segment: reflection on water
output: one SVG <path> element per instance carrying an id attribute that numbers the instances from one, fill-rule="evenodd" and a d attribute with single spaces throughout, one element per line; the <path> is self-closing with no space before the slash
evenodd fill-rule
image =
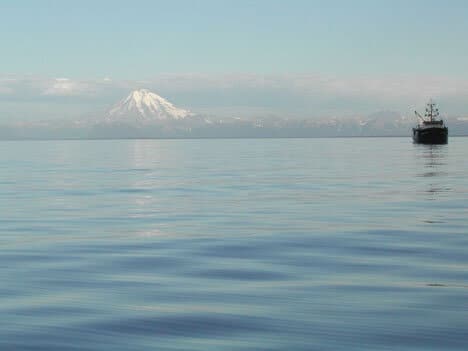
<path id="1" fill-rule="evenodd" d="M 427 172 L 423 173 L 422 176 L 429 177 L 436 176 L 444 174 L 444 166 L 446 166 L 446 161 L 448 150 L 448 145 L 433 145 L 415 144 L 416 148 L 418 152 L 416 157 L 420 157 L 423 161 L 423 165 Z"/>
<path id="2" fill-rule="evenodd" d="M 451 191 L 450 187 L 447 183 L 447 178 L 448 174 L 446 169 L 448 153 L 448 145 L 434 145 L 414 144 L 416 163 L 421 166 L 421 170 L 418 174 L 418 177 L 429 178 L 429 182 L 425 183 L 426 187 L 425 193 L 428 195 L 427 200 L 436 200 L 440 194 L 446 193 Z M 419 158 L 421 161 L 417 162 Z"/>
<path id="3" fill-rule="evenodd" d="M 449 145 L 429 147 L 411 144 L 409 138 L 365 138 L 361 139 L 226 140 L 145 140 L 22 142 L 0 143 L 0 233 L 2 253 L 0 257 L 0 350 L 243 350 L 466 350 L 467 339 L 468 234 L 468 165 L 465 161 L 468 139 L 452 138 Z"/>

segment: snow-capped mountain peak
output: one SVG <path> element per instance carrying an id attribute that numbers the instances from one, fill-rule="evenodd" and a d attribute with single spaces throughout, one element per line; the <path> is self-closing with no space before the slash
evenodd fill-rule
<path id="1" fill-rule="evenodd" d="M 109 120 L 119 120 L 123 119 L 128 120 L 141 120 L 145 121 L 179 119 L 184 119 L 192 114 L 187 110 L 176 107 L 172 103 L 160 96 L 146 89 L 140 89 L 132 92 L 125 98 L 112 107 L 108 113 L 107 118 Z"/>

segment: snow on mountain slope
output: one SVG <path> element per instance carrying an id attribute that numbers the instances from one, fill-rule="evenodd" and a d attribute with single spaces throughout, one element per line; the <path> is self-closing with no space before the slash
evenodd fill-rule
<path id="1" fill-rule="evenodd" d="M 171 120 L 178 120 L 183 119 L 192 115 L 192 113 L 187 110 L 176 107 L 171 103 L 162 97 L 146 89 L 140 89 L 132 92 L 125 98 L 112 107 L 108 113 L 106 119 L 109 121 L 119 121 L 123 120 L 134 121 L 148 121 Z"/>

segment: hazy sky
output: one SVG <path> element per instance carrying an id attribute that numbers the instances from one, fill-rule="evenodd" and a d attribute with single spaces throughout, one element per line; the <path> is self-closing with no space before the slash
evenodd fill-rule
<path id="1" fill-rule="evenodd" d="M 411 0 L 273 1 L 224 1 L 220 0 L 178 1 L 14 1 L 0 1 L 0 107 L 1 119 L 33 118 L 39 116 L 76 115 L 105 108 L 133 88 L 148 87 L 184 107 L 217 113 L 244 113 L 248 111 L 277 112 L 311 116 L 323 114 L 358 114 L 380 109 L 404 109 L 413 104 L 420 104 L 429 94 L 438 99 L 453 113 L 468 112 L 468 73 L 466 66 L 468 59 L 468 2 L 459 0 L 434 1 Z"/>

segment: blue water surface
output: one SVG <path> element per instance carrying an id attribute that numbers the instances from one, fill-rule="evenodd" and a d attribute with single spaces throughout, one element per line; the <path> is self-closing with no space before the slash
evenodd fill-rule
<path id="1" fill-rule="evenodd" d="M 413 145 L 409 138 L 345 138 L 339 139 L 141 140 L 79 141 L 36 141 L 0 142 L 0 350 L 403 350 L 467 350 L 468 338 L 468 138 L 451 138 L 448 145 L 435 146 Z"/>

